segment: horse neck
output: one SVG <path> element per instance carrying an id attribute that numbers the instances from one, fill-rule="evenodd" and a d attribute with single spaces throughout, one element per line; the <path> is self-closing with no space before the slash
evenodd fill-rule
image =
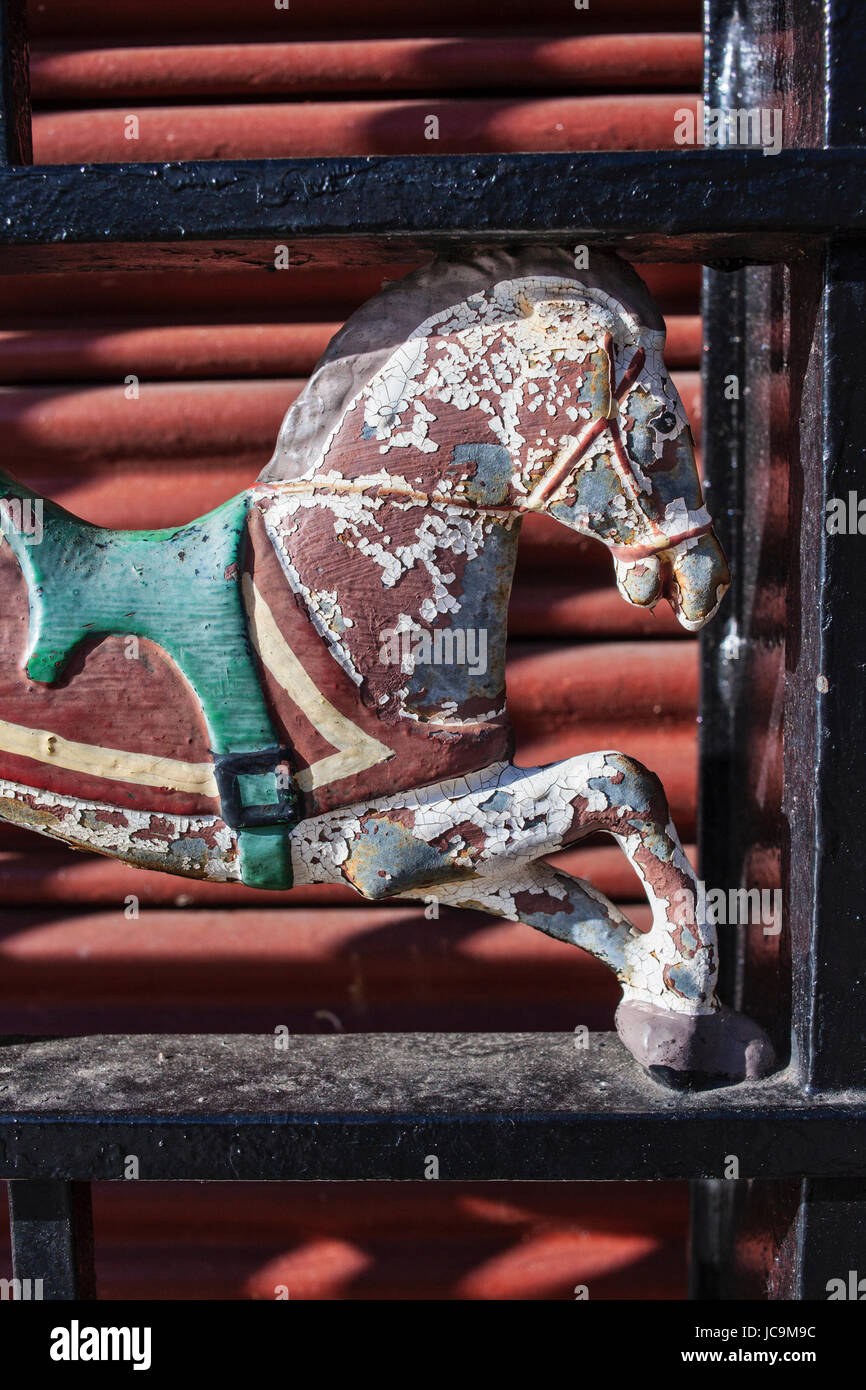
<path id="1" fill-rule="evenodd" d="M 299 480 L 288 488 L 277 485 L 265 513 L 269 532 L 281 555 L 291 584 L 335 659 L 352 677 L 367 702 L 398 717 L 427 720 L 488 718 L 503 705 L 508 597 L 515 567 L 520 517 L 507 511 L 440 503 L 391 493 L 385 480 L 381 489 L 348 490 L 337 486 L 331 490 Z"/>

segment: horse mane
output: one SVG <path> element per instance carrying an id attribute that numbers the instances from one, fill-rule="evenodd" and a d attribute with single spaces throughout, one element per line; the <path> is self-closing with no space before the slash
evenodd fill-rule
<path id="1" fill-rule="evenodd" d="M 259 483 L 273 483 L 301 477 L 319 464 L 334 429 L 358 393 L 377 375 L 397 349 L 420 333 L 427 321 L 506 281 L 546 277 L 571 283 L 589 299 L 618 315 L 629 337 L 642 328 L 664 335 L 664 323 L 644 283 L 628 264 L 612 253 L 590 250 L 589 268 L 576 271 L 571 256 L 560 248 L 532 246 L 511 251 L 483 248 L 459 257 L 439 258 L 386 287 L 357 310 L 330 343 L 306 385 L 283 419 L 273 456 L 261 473 Z"/>

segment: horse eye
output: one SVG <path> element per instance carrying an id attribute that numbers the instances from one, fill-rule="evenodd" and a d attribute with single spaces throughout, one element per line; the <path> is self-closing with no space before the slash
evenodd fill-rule
<path id="1" fill-rule="evenodd" d="M 668 434 L 676 427 L 677 421 L 676 417 L 670 410 L 664 410 L 660 415 L 654 418 L 650 422 L 659 433 Z"/>

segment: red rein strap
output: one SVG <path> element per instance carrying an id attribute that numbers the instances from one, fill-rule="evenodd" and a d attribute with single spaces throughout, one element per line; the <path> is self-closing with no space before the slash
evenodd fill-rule
<path id="1" fill-rule="evenodd" d="M 656 546 L 607 546 L 611 554 L 616 560 L 624 562 L 633 562 L 648 558 L 690 539 L 698 539 L 712 531 L 712 523 L 709 522 L 674 536 L 664 536 L 663 544 Z"/>
<path id="2" fill-rule="evenodd" d="M 615 451 L 624 453 L 615 420 L 611 417 L 601 416 L 589 426 L 579 438 L 574 449 L 560 462 L 552 466 L 533 488 L 531 496 L 532 510 L 547 499 L 574 469 L 589 447 L 606 429 L 611 429 Z M 636 380 L 645 364 L 645 353 L 642 348 L 638 348 L 624 374 L 612 394 L 613 399 L 620 401 Z M 612 340 L 607 334 L 604 345 L 608 358 L 610 379 L 613 375 Z M 629 467 L 626 472 L 634 485 L 634 480 Z"/>
<path id="3" fill-rule="evenodd" d="M 560 463 L 553 465 L 534 487 L 523 514 L 536 509 L 562 482 L 575 467 L 592 442 L 606 430 L 610 430 L 615 455 L 623 482 L 630 488 L 637 499 L 640 495 L 616 419 L 612 417 L 601 416 L 590 425 L 578 439 L 574 447 Z M 697 539 L 712 530 L 712 524 L 708 523 L 670 538 L 655 527 L 660 537 L 660 544 L 641 546 L 607 546 L 615 559 L 632 562 L 649 557 L 689 539 Z M 384 487 L 377 490 L 376 495 L 412 496 L 419 501 L 433 501 L 473 512 L 507 513 L 513 509 L 492 504 L 466 503 L 459 499 L 442 494 L 408 492 Z M 638 347 L 622 377 L 611 394 L 614 400 L 621 400 L 637 379 L 645 363 L 645 351 Z M 611 378 L 613 373 L 612 339 L 608 333 L 604 342 Z M 282 490 L 299 492 L 306 486 L 299 480 L 295 485 L 283 483 Z M 316 485 L 312 480 L 307 487 Z"/>

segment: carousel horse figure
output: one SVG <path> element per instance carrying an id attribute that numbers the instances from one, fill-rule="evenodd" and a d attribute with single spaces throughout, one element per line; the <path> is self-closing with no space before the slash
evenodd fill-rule
<path id="1" fill-rule="evenodd" d="M 667 598 L 683 626 L 694 632 L 713 616 L 730 581 L 704 505 L 686 415 L 663 361 L 664 324 L 640 278 L 615 256 L 593 253 L 591 270 L 578 272 L 562 250 L 534 248 L 438 261 L 387 287 L 347 321 L 284 421 L 272 460 L 250 490 L 189 525 L 159 532 L 118 532 L 90 525 L 0 474 L 0 816 L 73 845 L 172 873 L 272 888 L 314 883 L 348 883 L 367 899 L 436 900 L 520 921 L 592 953 L 614 970 L 623 988 L 615 1024 L 625 1045 L 650 1074 L 668 1085 L 699 1088 L 763 1075 L 774 1066 L 771 1044 L 757 1025 L 718 1003 L 716 929 L 697 915 L 700 896 L 657 776 L 623 752 L 605 749 L 535 769 L 514 766 L 504 678 L 507 608 L 522 517 L 539 512 L 608 547 L 622 597 L 644 607 Z M 652 927 L 642 933 L 594 887 L 551 866 L 544 858 L 598 830 L 612 834 L 638 875 L 652 909 Z"/>

